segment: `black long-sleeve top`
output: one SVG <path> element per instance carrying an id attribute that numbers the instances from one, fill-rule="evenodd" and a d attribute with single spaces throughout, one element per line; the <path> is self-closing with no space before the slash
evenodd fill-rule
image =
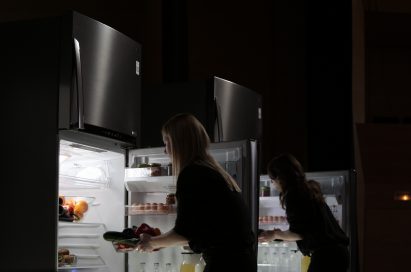
<path id="1" fill-rule="evenodd" d="M 174 229 L 175 232 L 187 238 L 190 246 L 193 251 L 208 256 L 234 250 L 253 250 L 253 245 L 255 241 L 255 237 L 251 229 L 251 222 L 248 209 L 240 193 L 230 189 L 220 173 L 208 167 L 195 164 L 192 164 L 185 167 L 181 172 L 178 178 L 176 195 L 177 203 L 177 216 Z"/>
<path id="2" fill-rule="evenodd" d="M 285 198 L 286 214 L 289 225 L 289 230 L 302 236 L 302 240 L 297 241 L 297 246 L 304 255 L 308 255 L 319 248 L 335 245 L 340 245 L 347 246 L 349 242 L 349 239 L 339 225 L 327 204 L 311 198 L 309 195 L 300 193 L 296 191 L 290 191 L 283 197 Z"/>

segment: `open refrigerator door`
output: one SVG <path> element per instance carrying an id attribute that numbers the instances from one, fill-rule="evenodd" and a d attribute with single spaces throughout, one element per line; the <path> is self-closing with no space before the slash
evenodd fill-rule
<path id="1" fill-rule="evenodd" d="M 118 212 L 124 209 L 125 198 L 124 179 L 125 158 L 124 154 L 93 147 L 66 140 L 60 140 L 59 163 L 59 217 L 57 237 L 58 255 L 58 271 L 77 271 L 81 269 L 85 271 L 124 271 L 125 265 L 125 258 L 113 250 L 112 246 L 103 239 L 103 234 L 109 229 L 122 229 L 124 225 L 124 215 Z"/>
<path id="2" fill-rule="evenodd" d="M 349 234 L 350 215 L 349 212 L 349 171 L 330 171 L 328 172 L 310 172 L 306 173 L 307 179 L 312 179 L 319 182 L 326 201 L 336 219 L 344 231 Z M 308 265 L 309 259 L 301 254 L 295 242 L 274 241 L 267 243 L 259 243 L 258 248 L 258 272 L 281 272 L 285 271 L 300 272 L 306 271 Z M 277 228 L 283 230 L 287 230 L 289 226 L 286 218 L 285 211 L 281 206 L 279 198 L 279 194 L 272 185 L 270 179 L 267 175 L 261 175 L 260 181 L 259 229 L 270 230 Z"/>
<path id="3" fill-rule="evenodd" d="M 168 155 L 164 153 L 164 147 L 129 150 L 128 163 L 129 167 L 125 169 L 125 186 L 128 192 L 128 202 L 124 213 L 128 216 L 128 228 L 141 226 L 145 224 L 164 233 L 172 229 L 176 219 L 176 201 L 175 197 L 176 187 L 176 178 L 172 173 L 171 161 Z M 169 272 L 186 271 L 201 272 L 205 265 L 200 256 L 193 255 L 189 249 L 180 246 L 161 249 L 153 253 L 128 252 L 128 271 L 164 271 Z M 236 142 L 212 143 L 210 149 L 210 153 L 235 179 L 241 187 L 246 188 L 243 184 L 248 183 L 249 167 L 247 163 L 251 161 L 249 157 L 249 141 L 240 141 Z"/>

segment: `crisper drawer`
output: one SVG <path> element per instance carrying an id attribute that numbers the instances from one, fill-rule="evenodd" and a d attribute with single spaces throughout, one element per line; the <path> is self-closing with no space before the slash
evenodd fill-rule
<path id="1" fill-rule="evenodd" d="M 103 240 L 102 236 L 106 229 L 104 224 L 90 223 L 75 223 L 59 222 L 58 229 L 58 246 L 60 258 L 59 259 L 59 270 L 78 268 L 94 268 L 106 266 L 105 262 L 99 253 L 100 244 L 101 244 Z M 63 256 L 68 254 L 70 257 Z"/>

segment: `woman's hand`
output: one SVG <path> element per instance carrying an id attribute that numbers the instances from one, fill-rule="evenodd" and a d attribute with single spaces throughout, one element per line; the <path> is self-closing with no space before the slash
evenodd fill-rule
<path id="1" fill-rule="evenodd" d="M 140 241 L 137 245 L 136 250 L 140 252 L 151 252 L 155 249 L 152 244 L 152 236 L 146 233 L 142 233 L 141 235 L 140 233 Z"/>
<path id="2" fill-rule="evenodd" d="M 275 240 L 276 238 L 277 240 L 276 235 L 279 231 L 282 231 L 279 229 L 275 229 L 271 230 L 267 230 L 262 232 L 258 237 L 258 241 L 261 242 L 269 242 Z"/>

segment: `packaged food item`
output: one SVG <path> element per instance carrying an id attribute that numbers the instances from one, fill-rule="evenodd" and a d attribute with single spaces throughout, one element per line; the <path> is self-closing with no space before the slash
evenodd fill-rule
<path id="1" fill-rule="evenodd" d="M 161 164 L 157 163 L 139 163 L 134 167 L 132 168 L 136 168 L 132 171 L 135 171 L 135 175 L 138 177 L 160 176 L 161 176 L 162 172 Z"/>
<path id="2" fill-rule="evenodd" d="M 175 204 L 176 203 L 175 194 L 173 193 L 171 193 L 167 195 L 166 198 L 166 204 L 171 205 Z"/>
<path id="3" fill-rule="evenodd" d="M 261 186 L 260 189 L 260 196 L 264 197 L 269 196 L 270 196 L 270 187 L 268 186 Z"/>
<path id="4" fill-rule="evenodd" d="M 139 227 L 135 226 L 131 228 L 125 228 L 122 232 L 112 231 L 108 231 L 103 234 L 103 238 L 107 241 L 112 242 L 113 246 L 117 252 L 121 252 L 125 253 L 126 252 L 133 251 L 137 245 L 140 240 L 140 234 L 146 233 L 152 236 L 157 236 L 161 234 L 160 229 L 152 227 L 145 223 L 142 223 Z"/>
<path id="5" fill-rule="evenodd" d="M 58 265 L 59 267 L 66 266 L 72 266 L 76 264 L 77 262 L 77 256 L 73 254 L 70 254 L 70 252 L 68 249 L 64 248 L 59 248 L 58 251 Z"/>

